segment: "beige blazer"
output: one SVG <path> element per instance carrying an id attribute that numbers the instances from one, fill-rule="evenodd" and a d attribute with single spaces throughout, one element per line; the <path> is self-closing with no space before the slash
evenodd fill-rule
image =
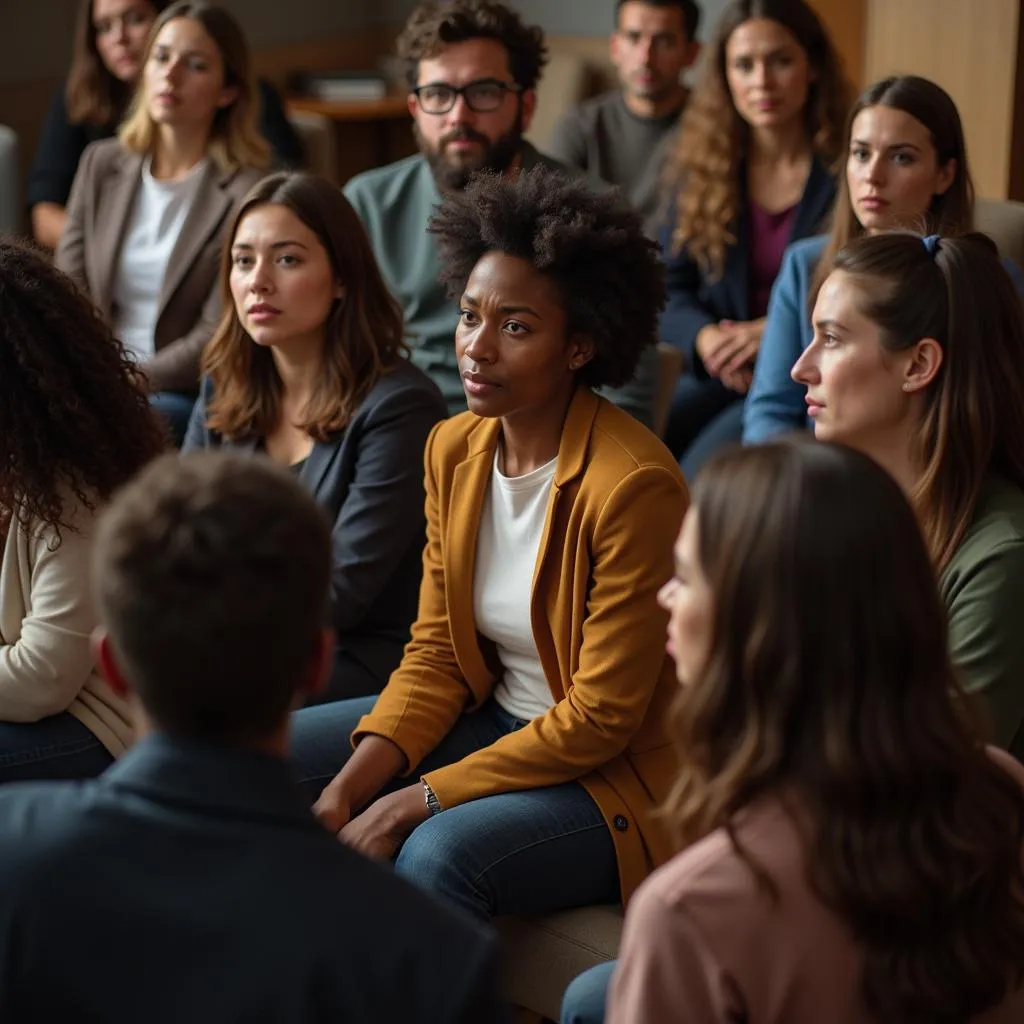
<path id="1" fill-rule="evenodd" d="M 806 858 L 797 828 L 777 797 L 767 796 L 738 815 L 733 824 L 742 848 L 767 872 L 779 890 L 777 903 L 758 885 L 748 865 L 739 857 L 725 829 L 718 829 L 673 858 L 642 885 L 627 911 L 619 960 L 611 984 L 605 1022 L 611 1024 L 878 1024 L 862 998 L 863 952 L 845 922 L 822 902 L 808 882 Z M 1024 1019 L 1024 991 L 1011 992 L 999 1006 L 974 1019 L 971 1024 L 1020 1024 Z M 1024 786 L 1024 768 L 1006 753 L 990 747 L 990 756 Z"/>
<path id="2" fill-rule="evenodd" d="M 203 172 L 203 179 L 167 265 L 161 293 L 154 339 L 156 354 L 144 367 L 154 391 L 198 389 L 200 353 L 219 322 L 221 311 L 218 272 L 224 232 L 228 229 L 233 209 L 265 172 L 253 169 L 222 173 L 211 162 Z M 140 183 L 144 156 L 126 150 L 116 138 L 91 143 L 83 153 L 69 199 L 66 224 L 54 262 L 84 289 L 107 320 L 111 319 L 113 280 L 117 262 Z"/>
<path id="3" fill-rule="evenodd" d="M 5 539 L 0 534 L 0 722 L 32 722 L 68 710 L 101 741 L 113 756 L 121 754 L 132 741 L 133 731 L 128 707 L 96 673 L 89 639 L 97 621 L 90 584 L 91 538 L 96 514 L 80 507 L 68 517 L 75 530 L 61 529 L 61 543 L 55 546 L 55 531 L 45 524 L 31 522 L 27 528 L 14 520 Z"/>

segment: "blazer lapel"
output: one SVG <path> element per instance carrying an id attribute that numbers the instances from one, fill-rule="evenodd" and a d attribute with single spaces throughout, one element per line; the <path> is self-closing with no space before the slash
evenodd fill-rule
<path id="1" fill-rule="evenodd" d="M 339 433 L 327 441 L 315 443 L 299 474 L 299 479 L 303 484 L 317 499 L 320 504 L 321 490 L 326 476 L 340 449 L 343 433 Z M 333 513 L 337 515 L 338 509 L 332 509 Z"/>
<path id="2" fill-rule="evenodd" d="M 87 250 L 93 257 L 86 260 L 86 274 L 91 294 L 100 310 L 109 318 L 112 307 L 112 293 L 113 281 L 129 215 L 140 186 L 144 158 L 140 155 L 124 150 L 104 189 L 107 199 L 98 203 L 92 240 Z"/>
<path id="3" fill-rule="evenodd" d="M 232 198 L 226 188 L 234 173 L 223 176 L 212 162 L 204 168 L 193 205 L 187 215 L 168 262 L 161 289 L 157 319 L 161 317 L 169 300 L 202 250 L 229 210 Z"/>
<path id="4" fill-rule="evenodd" d="M 789 241 L 792 242 L 819 233 L 826 229 L 824 222 L 833 204 L 836 189 L 834 176 L 830 174 L 817 157 L 814 157 L 804 190 L 793 221 Z"/>
<path id="5" fill-rule="evenodd" d="M 445 547 L 450 566 L 446 582 L 449 625 L 457 659 L 467 680 L 483 683 L 492 676 L 480 647 L 473 608 L 475 557 L 482 508 L 491 479 L 495 452 L 500 429 L 500 419 L 488 419 L 481 422 L 469 437 L 467 457 L 454 469 Z"/>

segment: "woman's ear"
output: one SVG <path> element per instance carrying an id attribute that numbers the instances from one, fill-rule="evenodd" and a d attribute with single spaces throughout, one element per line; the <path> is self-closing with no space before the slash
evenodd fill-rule
<path id="1" fill-rule="evenodd" d="M 569 369 L 574 372 L 579 370 L 593 359 L 595 354 L 595 345 L 589 336 L 579 334 L 572 337 L 569 344 Z"/>
<path id="2" fill-rule="evenodd" d="M 944 353 L 940 344 L 934 338 L 924 338 L 919 341 L 912 351 L 911 359 L 907 367 L 903 384 L 903 390 L 909 393 L 921 392 L 933 383 L 943 363 Z"/>

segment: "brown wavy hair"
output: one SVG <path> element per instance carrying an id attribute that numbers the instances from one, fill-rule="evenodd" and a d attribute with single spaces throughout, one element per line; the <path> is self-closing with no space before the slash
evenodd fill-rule
<path id="1" fill-rule="evenodd" d="M 0 239 L 0 518 L 14 516 L 24 527 L 39 521 L 56 529 L 70 528 L 70 498 L 89 510 L 105 500 L 167 445 L 166 435 L 150 408 L 133 363 L 87 298 L 39 252 L 13 240 Z"/>
<path id="2" fill-rule="evenodd" d="M 144 58 L 146 62 L 158 35 L 165 25 L 179 17 L 197 21 L 214 42 L 223 61 L 224 85 L 237 89 L 237 96 L 229 105 L 216 111 L 206 147 L 211 161 L 224 173 L 244 168 L 264 168 L 269 164 L 270 148 L 257 127 L 259 98 L 246 37 L 236 18 L 226 9 L 208 4 L 202 0 L 179 0 L 160 14 L 152 28 Z M 145 103 L 145 90 L 141 83 L 136 89 L 126 118 L 118 133 L 119 140 L 130 151 L 141 154 L 150 152 L 156 140 L 155 126 Z"/>
<path id="3" fill-rule="evenodd" d="M 540 27 L 526 25 L 516 11 L 502 3 L 486 0 L 429 0 L 413 10 L 396 44 L 397 55 L 404 63 L 410 89 L 417 87 L 420 61 L 437 57 L 446 46 L 475 39 L 492 39 L 506 48 L 513 81 L 525 91 L 536 87 L 548 58 L 543 32 Z"/>
<path id="4" fill-rule="evenodd" d="M 682 768 L 665 810 L 684 844 L 722 828 L 769 897 L 777 892 L 771 877 L 737 836 L 736 814 L 762 796 L 778 797 L 797 827 L 811 884 L 821 900 L 845 922 L 864 955 L 862 986 L 867 1006 L 881 1024 L 964 1024 L 1024 983 L 1024 796 L 1018 783 L 988 755 L 972 724 L 947 651 L 947 618 L 914 514 L 896 482 L 866 456 L 838 446 L 797 439 L 719 454 L 699 475 L 694 490 L 700 568 L 712 591 L 712 638 L 703 671 L 678 697 L 672 720 Z"/>
<path id="5" fill-rule="evenodd" d="M 913 496 L 927 544 L 940 573 L 959 546 L 973 518 L 978 498 L 987 476 L 994 472 L 1024 489 L 1024 311 L 1018 291 L 1001 262 L 993 242 L 981 233 L 943 239 L 934 258 L 917 235 L 895 232 L 857 238 L 839 252 L 833 265 L 857 281 L 860 313 L 879 327 L 883 347 L 891 353 L 908 349 L 923 338 L 934 338 L 943 349 L 943 363 L 925 395 L 925 407 L 913 441 L 914 462 L 924 468 Z"/>
<path id="6" fill-rule="evenodd" d="M 119 120 L 128 105 L 132 90 L 109 71 L 100 57 L 96 42 L 96 31 L 93 19 L 93 0 L 80 0 L 72 49 L 72 60 L 65 87 L 65 100 L 69 123 L 82 123 L 104 128 Z M 169 5 L 170 0 L 146 0 L 156 16 Z"/>
<path id="7" fill-rule="evenodd" d="M 276 426 L 280 412 L 283 387 L 270 350 L 252 342 L 238 318 L 230 288 L 231 250 L 239 224 L 248 212 L 260 205 L 275 204 L 286 207 L 316 235 L 328 255 L 335 278 L 346 287 L 345 299 L 335 301 L 325 327 L 324 368 L 300 426 L 320 442 L 345 427 L 377 381 L 407 355 L 402 312 L 383 280 L 363 224 L 342 192 L 328 181 L 308 173 L 278 172 L 257 183 L 243 200 L 225 237 L 220 274 L 225 316 L 202 356 L 202 370 L 212 378 L 215 396 L 208 409 L 207 427 L 230 438 L 264 436 Z"/>
<path id="8" fill-rule="evenodd" d="M 858 97 L 850 111 L 843 137 L 845 145 L 849 147 L 855 119 L 865 108 L 883 106 L 904 112 L 921 123 L 929 132 L 939 167 L 954 159 L 956 165 L 955 178 L 945 193 L 935 196 L 920 225 L 925 233 L 954 234 L 971 231 L 974 219 L 974 187 L 968 163 L 963 127 L 954 101 L 942 88 L 930 80 L 912 75 L 887 77 L 871 85 Z M 846 174 L 840 173 L 829 238 L 814 273 L 809 290 L 809 302 L 811 308 L 839 250 L 865 233 L 853 210 Z"/>
<path id="9" fill-rule="evenodd" d="M 677 252 L 685 248 L 708 275 L 720 276 L 727 247 L 736 241 L 734 229 L 739 210 L 740 170 L 749 143 L 749 128 L 732 103 L 726 75 L 726 46 L 734 31 L 749 19 L 762 18 L 777 22 L 792 34 L 806 54 L 815 78 L 810 84 L 805 112 L 806 132 L 814 153 L 829 170 L 836 167 L 843 144 L 842 128 L 852 91 L 835 49 L 816 13 L 802 0 L 733 0 L 720 17 L 713 38 L 703 53 L 700 78 L 684 112 L 678 137 L 666 161 L 664 176 L 666 192 L 671 195 L 675 221 L 671 247 Z"/>

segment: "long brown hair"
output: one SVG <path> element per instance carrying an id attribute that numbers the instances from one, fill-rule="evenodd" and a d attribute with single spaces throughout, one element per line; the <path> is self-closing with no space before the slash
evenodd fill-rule
<path id="1" fill-rule="evenodd" d="M 134 364 L 87 298 L 38 251 L 10 240 L 0 239 L 0 467 L 0 523 L 12 514 L 23 526 L 43 522 L 60 533 L 72 517 L 68 504 L 94 509 L 166 446 L 166 435 L 150 408 Z"/>
<path id="2" fill-rule="evenodd" d="M 879 326 L 883 348 L 895 352 L 911 347 L 923 338 L 934 338 L 943 348 L 943 364 L 924 396 L 926 405 L 913 442 L 917 465 L 924 467 L 914 498 L 922 528 L 937 569 L 941 572 L 960 544 L 972 520 L 979 494 L 989 473 L 994 472 L 1024 488 L 1024 312 L 1017 289 L 1003 267 L 992 241 L 979 233 L 942 239 L 934 258 L 915 234 L 891 233 L 857 238 L 837 254 L 834 266 L 852 276 L 860 286 L 858 307 L 866 318 Z"/>
<path id="3" fill-rule="evenodd" d="M 968 163 L 963 127 L 954 101 L 942 88 L 930 80 L 912 75 L 887 77 L 868 87 L 856 100 L 848 117 L 843 138 L 845 146 L 849 147 L 855 119 L 865 108 L 883 106 L 904 112 L 922 124 L 929 132 L 939 167 L 955 160 L 956 172 L 953 182 L 943 194 L 934 196 L 930 207 L 922 219 L 925 233 L 954 234 L 972 230 L 974 215 L 974 189 Z M 821 285 L 830 271 L 836 253 L 850 241 L 862 235 L 864 231 L 854 212 L 846 176 L 845 172 L 838 174 L 837 194 L 829 237 L 808 291 L 811 309 Z"/>
<path id="4" fill-rule="evenodd" d="M 726 70 L 726 46 L 734 31 L 746 21 L 760 17 L 777 22 L 791 33 L 805 52 L 813 74 L 805 110 L 806 133 L 815 155 L 830 169 L 836 164 L 842 148 L 842 127 L 851 91 L 837 54 L 816 13 L 802 0 L 733 0 L 720 17 L 713 38 L 703 53 L 700 78 L 684 112 L 678 137 L 666 162 L 665 189 L 674 195 L 675 222 L 672 242 L 674 252 L 685 248 L 705 271 L 716 276 L 722 272 L 726 248 L 735 242 L 734 226 L 738 214 L 740 165 L 746 153 L 750 129 L 736 109 L 729 91 Z"/>
<path id="5" fill-rule="evenodd" d="M 237 96 L 231 103 L 216 112 L 211 128 L 207 151 L 214 164 L 223 172 L 247 168 L 263 168 L 269 164 L 270 147 L 257 127 L 258 94 L 245 35 L 235 17 L 226 9 L 210 5 L 202 0 L 179 0 L 160 14 L 152 28 L 144 57 L 146 62 L 158 35 L 165 25 L 178 18 L 187 18 L 198 22 L 214 42 L 223 60 L 225 86 L 236 88 Z M 118 134 L 123 145 L 133 152 L 143 154 L 151 151 L 156 134 L 145 100 L 145 89 L 141 82 L 135 91 L 127 117 Z"/>
<path id="6" fill-rule="evenodd" d="M 96 30 L 93 18 L 93 0 L 80 0 L 74 35 L 71 64 L 65 88 L 65 102 L 70 124 L 87 124 L 104 129 L 120 118 L 128 104 L 132 89 L 109 71 L 100 57 L 96 42 Z M 169 5 L 170 0 L 146 0 L 156 16 Z"/>
<path id="7" fill-rule="evenodd" d="M 253 343 L 239 320 L 230 290 L 231 250 L 239 224 L 250 210 L 268 203 L 284 206 L 315 234 L 327 253 L 335 277 L 347 290 L 344 299 L 335 301 L 325 327 L 324 368 L 301 425 L 315 440 L 325 441 L 331 434 L 344 428 L 376 382 L 406 355 L 402 312 L 383 280 L 362 222 L 340 190 L 313 174 L 280 172 L 261 180 L 245 197 L 225 238 L 220 274 L 225 317 L 203 353 L 202 368 L 212 378 L 215 394 L 208 411 L 207 426 L 228 437 L 264 436 L 278 424 L 283 387 L 270 351 Z"/>
<path id="8" fill-rule="evenodd" d="M 735 815 L 762 795 L 777 796 L 797 826 L 811 883 L 822 901 L 846 923 L 865 957 L 862 982 L 866 1005 L 882 1024 L 958 1024 L 995 1005 L 1024 981 L 1024 796 L 1018 783 L 992 761 L 969 722 L 947 650 L 947 618 L 915 516 L 897 484 L 868 457 L 841 447 L 796 439 L 722 453 L 697 478 L 691 502 L 697 518 L 698 564 L 712 591 L 712 636 L 703 671 L 678 697 L 672 718 L 682 769 L 665 810 L 685 844 L 721 827 L 761 883 L 774 891 L 772 878 L 737 836 Z"/>

